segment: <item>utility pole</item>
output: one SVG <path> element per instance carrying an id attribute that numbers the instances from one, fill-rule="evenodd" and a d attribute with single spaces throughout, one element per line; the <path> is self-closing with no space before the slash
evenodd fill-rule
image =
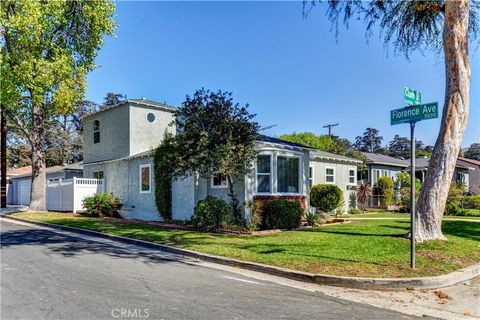
<path id="1" fill-rule="evenodd" d="M 332 136 L 332 130 L 331 128 L 335 126 L 338 126 L 338 123 L 334 123 L 336 124 L 328 124 L 323 126 L 323 128 L 328 128 L 328 134 L 331 139 Z"/>
<path id="2" fill-rule="evenodd" d="M 7 177 L 6 173 L 7 169 L 6 160 L 6 134 L 7 136 L 6 120 L 3 108 L 1 105 L 1 113 L 0 117 L 1 129 L 0 155 L 1 159 L 1 197 L 1 208 L 7 208 L 7 193 L 6 195 L 7 189 Z"/>

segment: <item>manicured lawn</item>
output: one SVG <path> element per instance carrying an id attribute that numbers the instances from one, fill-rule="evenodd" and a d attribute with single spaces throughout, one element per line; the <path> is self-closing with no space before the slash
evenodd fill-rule
<path id="1" fill-rule="evenodd" d="M 433 241 L 426 244 L 417 244 L 417 268 L 413 271 L 409 269 L 409 240 L 402 237 L 409 229 L 409 220 L 383 220 L 355 221 L 348 224 L 308 229 L 257 236 L 221 235 L 166 229 L 135 223 L 117 222 L 96 218 L 89 218 L 66 213 L 22 213 L 14 213 L 13 216 L 52 223 L 72 226 L 145 240 L 212 254 L 279 266 L 309 272 L 337 275 L 383 277 L 402 277 L 436 275 L 445 273 L 480 262 L 480 223 L 460 221 L 444 221 L 443 230 L 449 241 Z"/>
<path id="2" fill-rule="evenodd" d="M 410 219 L 410 213 L 402 213 L 380 212 L 367 212 L 365 213 L 356 214 L 350 215 L 342 215 L 341 218 L 393 218 L 406 219 Z M 465 209 L 471 214 L 475 214 L 472 216 L 452 216 L 447 215 L 443 218 L 450 219 L 463 219 L 480 220 L 480 210 L 472 209 Z"/>

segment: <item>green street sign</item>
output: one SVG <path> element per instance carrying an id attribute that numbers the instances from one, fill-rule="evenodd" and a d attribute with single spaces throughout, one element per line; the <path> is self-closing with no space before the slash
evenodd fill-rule
<path id="1" fill-rule="evenodd" d="M 421 93 L 418 91 L 411 89 L 407 87 L 404 87 L 404 102 L 411 105 L 417 105 L 421 103 Z"/>
<path id="2" fill-rule="evenodd" d="M 425 104 L 411 106 L 394 110 L 391 111 L 391 125 L 394 125 L 403 123 L 407 123 L 413 121 L 417 122 L 418 121 L 438 118 L 438 102 L 429 103 Z"/>

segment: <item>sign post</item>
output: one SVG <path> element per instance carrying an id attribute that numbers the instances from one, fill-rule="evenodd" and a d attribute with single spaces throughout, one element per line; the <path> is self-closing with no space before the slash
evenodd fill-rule
<path id="1" fill-rule="evenodd" d="M 411 229 L 410 233 L 411 237 L 410 246 L 410 265 L 413 270 L 415 267 L 415 208 L 415 151 L 415 147 L 416 143 L 415 138 L 415 120 L 410 122 L 411 133 L 411 137 L 410 141 L 411 143 L 410 166 L 411 183 L 410 196 L 410 205 L 411 225 Z"/>
<path id="2" fill-rule="evenodd" d="M 415 267 L 415 212 L 415 147 L 416 143 L 415 138 L 415 124 L 419 121 L 438 118 L 438 102 L 429 103 L 425 104 L 421 104 L 421 95 L 419 91 L 413 90 L 406 87 L 404 89 L 404 101 L 410 105 L 408 107 L 392 110 L 391 111 L 391 125 L 395 125 L 403 123 L 410 123 L 411 144 L 410 161 L 411 189 L 410 192 L 410 213 L 411 217 L 410 240 L 410 265 L 413 270 Z"/>

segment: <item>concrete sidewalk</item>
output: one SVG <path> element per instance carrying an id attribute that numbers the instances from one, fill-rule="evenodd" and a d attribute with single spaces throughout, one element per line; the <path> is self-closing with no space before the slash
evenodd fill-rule
<path id="1" fill-rule="evenodd" d="M 29 207 L 28 206 L 20 205 L 7 205 L 7 208 L 0 208 L 0 214 L 7 214 L 15 212 L 26 211 L 28 211 Z"/>

